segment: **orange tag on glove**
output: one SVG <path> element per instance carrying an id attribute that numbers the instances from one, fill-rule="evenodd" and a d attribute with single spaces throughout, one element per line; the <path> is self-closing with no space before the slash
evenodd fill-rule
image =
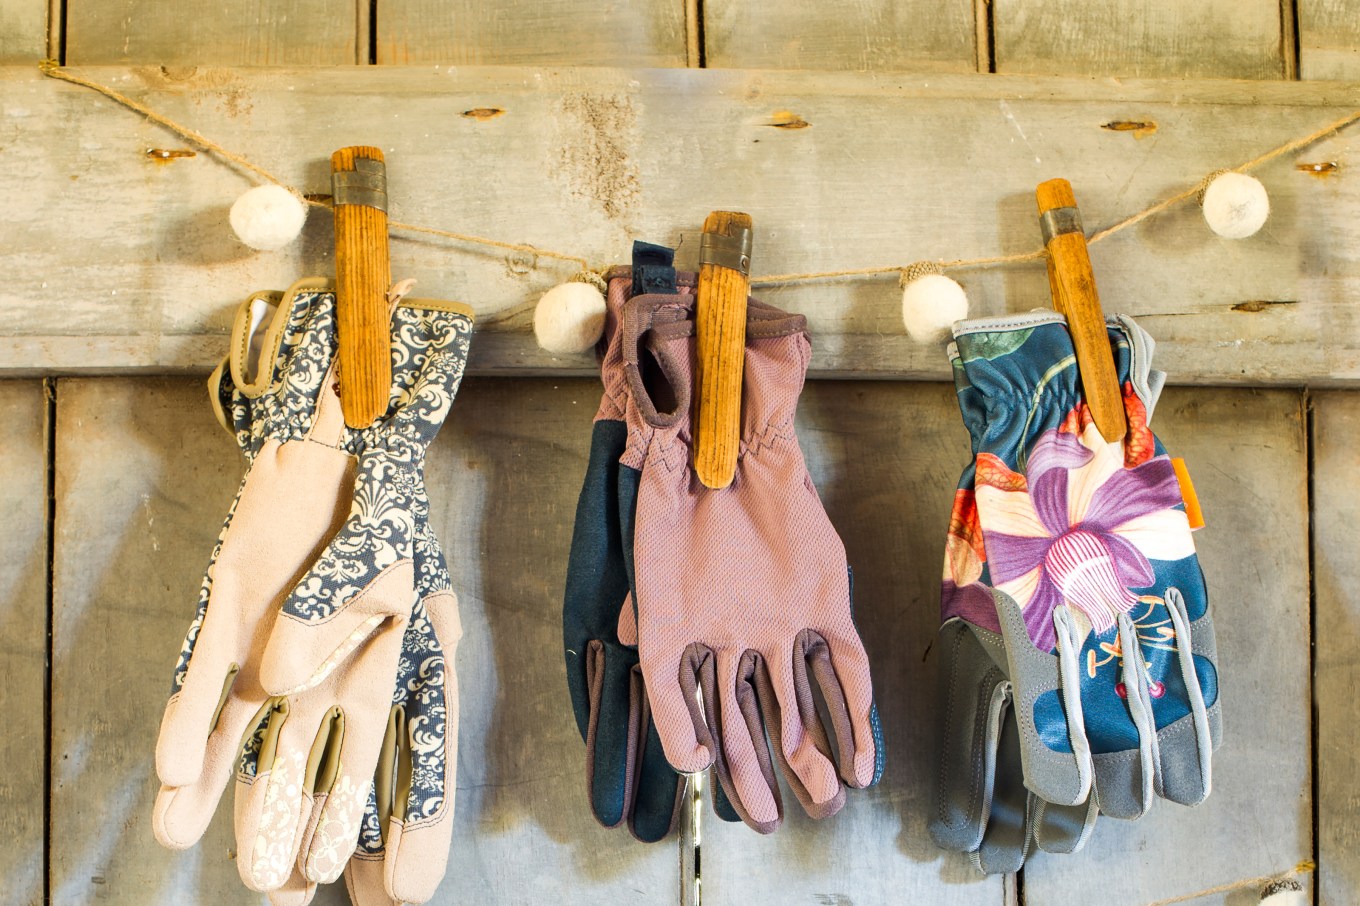
<path id="1" fill-rule="evenodd" d="M 1196 530 L 1204 527 L 1205 523 L 1201 507 L 1190 475 L 1183 459 L 1178 457 L 1171 460 L 1181 491 L 1190 528 Z"/>

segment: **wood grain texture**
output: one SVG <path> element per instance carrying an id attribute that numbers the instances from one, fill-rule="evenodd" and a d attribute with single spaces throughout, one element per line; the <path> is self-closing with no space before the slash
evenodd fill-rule
<path id="1" fill-rule="evenodd" d="M 1097 890 L 1101 906 L 1139 906 L 1221 884 L 1287 871 L 1312 854 L 1307 469 L 1302 400 L 1298 392 L 1175 389 L 1164 392 L 1152 424 L 1172 454 L 1185 457 L 1209 524 L 1195 535 L 1215 620 L 1223 694 L 1224 740 L 1214 758 L 1212 795 L 1192 810 L 1160 800 L 1136 823 L 1101 818 L 1086 849 L 1077 856 L 1036 856 L 1023 869 L 1026 906 L 1065 906 L 1086 900 Z M 1229 906 L 1256 902 L 1254 889 L 1194 901 Z"/>
<path id="2" fill-rule="evenodd" d="M 32 64 L 47 57 L 48 0 L 0 0 L 0 64 Z"/>
<path id="3" fill-rule="evenodd" d="M 994 0 L 996 72 L 1104 76 L 1195 77 L 1250 79 L 1281 79 L 1285 73 L 1281 37 L 1281 7 L 1278 0 L 1213 0 L 1191 3 L 1154 0 Z"/>
<path id="4" fill-rule="evenodd" d="M 709 67 L 760 69 L 853 70 L 930 70 L 962 72 L 977 71 L 977 31 L 972 0 L 909 0 L 830 0 L 802 3 L 753 3 L 740 0 L 708 0 L 703 4 L 706 63 Z"/>
<path id="5" fill-rule="evenodd" d="M 694 437 L 694 467 L 696 475 L 705 487 L 717 489 L 729 487 L 734 477 L 740 441 L 749 278 L 744 270 L 714 263 L 700 263 L 695 302 L 695 371 L 697 391 Z M 709 214 L 704 223 L 704 233 L 729 240 L 752 235 L 751 217 L 743 213 L 718 211 Z"/>
<path id="6" fill-rule="evenodd" d="M 809 820 L 786 785 L 784 790 L 785 826 L 767 837 L 704 815 L 702 873 L 705 902 L 730 906 L 781 906 L 785 904 L 982 904 L 1003 906 L 1003 878 L 977 876 L 964 856 L 942 853 L 931 840 L 926 825 L 934 783 L 937 741 L 936 664 L 925 656 L 939 625 L 939 578 L 954 489 L 968 457 L 968 441 L 951 385 L 820 381 L 807 386 L 800 399 L 797 431 L 816 488 L 843 540 L 854 576 L 855 617 L 871 663 L 875 697 L 885 736 L 886 765 L 880 784 L 866 790 L 849 790 L 843 812 L 822 822 Z"/>
<path id="7" fill-rule="evenodd" d="M 1055 235 L 1047 241 L 1047 270 L 1053 307 L 1067 318 L 1079 367 L 1082 387 L 1096 425 L 1107 442 L 1122 440 L 1128 430 L 1121 387 L 1118 380 L 1085 236 L 1074 224 L 1068 232 Z M 1035 191 L 1040 216 L 1055 209 L 1070 208 L 1075 213 L 1077 206 L 1071 185 L 1066 179 L 1057 178 L 1040 184 Z"/>
<path id="8" fill-rule="evenodd" d="M 1360 0 L 1295 0 L 1297 4 L 1300 77 L 1306 79 L 1360 80 Z"/>
<path id="9" fill-rule="evenodd" d="M 353 146 L 334 151 L 331 162 L 332 175 L 355 172 L 361 161 L 376 162 L 383 188 L 380 207 L 364 201 L 379 201 L 378 197 L 368 198 L 362 190 L 351 198 L 337 193 L 332 215 L 334 223 L 338 352 L 337 360 L 340 376 L 340 396 L 345 422 L 350 428 L 365 428 L 388 409 L 391 380 L 391 319 L 387 294 L 392 284 L 389 245 L 385 173 L 382 150 L 372 146 Z M 354 203 L 341 203 L 342 196 Z"/>
<path id="10" fill-rule="evenodd" d="M 1325 905 L 1360 902 L 1360 801 L 1355 780 L 1360 774 L 1360 754 L 1355 746 L 1356 727 L 1360 722 L 1360 703 L 1354 691 L 1360 684 L 1360 563 L 1355 555 L 1360 546 L 1360 502 L 1349 490 L 1360 474 L 1360 393 L 1324 393 L 1314 397 L 1313 570 L 1316 608 L 1314 698 L 1317 718 L 1318 824 L 1319 902 Z"/>
<path id="11" fill-rule="evenodd" d="M 58 525 L 53 726 L 55 751 L 53 813 L 53 902 L 127 904 L 254 903 L 236 876 L 230 800 L 223 803 L 204 841 L 186 853 L 169 853 L 153 841 L 148 823 L 155 786 L 152 752 L 173 663 L 192 613 L 203 568 L 242 472 L 240 454 L 214 421 L 198 379 L 61 380 L 58 393 Z M 679 889 L 678 862 L 673 845 L 642 846 L 622 832 L 602 830 L 590 816 L 585 793 L 584 753 L 569 704 L 561 655 L 561 595 L 579 478 L 584 472 L 599 381 L 471 381 L 467 382 L 428 464 L 433 524 L 442 539 L 458 593 L 464 634 L 455 658 L 461 689 L 457 823 L 446 881 L 433 903 L 442 906 L 475 902 L 576 904 L 666 902 Z M 317 902 L 344 903 L 343 890 L 334 885 Z"/>
<path id="12" fill-rule="evenodd" d="M 47 473 L 47 408 L 42 384 L 37 381 L 0 381 L 0 422 L 8 427 L 0 435 L 0 513 L 4 514 L 0 539 L 6 553 L 0 560 L 0 729 L 0 763 L 5 766 L 0 778 L 0 837 L 7 842 L 0 850 L 0 906 L 39 906 L 43 892 L 44 822 L 43 782 L 46 753 L 44 686 L 46 653 Z"/>
<path id="13" fill-rule="evenodd" d="M 625 260 L 633 238 L 676 244 L 701 213 L 719 207 L 748 211 L 762 228 L 755 275 L 856 267 L 1037 249 L 1032 187 L 1059 172 L 1073 182 L 1088 230 L 1106 226 L 1220 168 L 1334 120 L 1360 103 L 1360 86 L 1330 83 L 1143 82 L 970 76 L 658 70 L 370 67 L 364 70 L 205 70 L 169 75 L 158 68 L 96 68 L 89 73 L 222 140 L 305 191 L 327 191 L 326 151 L 360 141 L 402 148 L 389 164 L 393 219 L 581 253 L 600 265 Z M 330 217 L 313 209 L 301 241 L 276 253 L 254 254 L 230 234 L 226 211 L 249 181 L 206 155 L 153 161 L 146 148 L 183 148 L 183 141 L 81 88 L 12 68 L 0 73 L 0 134 L 24 137 L 0 144 L 0 166 L 26 175 L 25 188 L 1 208 L 0 282 L 0 373 L 209 370 L 240 297 L 332 269 Z M 1259 172 L 1271 189 L 1272 218 L 1258 236 L 1234 243 L 1218 239 L 1190 203 L 1090 248 L 1105 309 L 1139 315 L 1159 342 L 1159 357 L 1176 380 L 1212 383 L 1360 382 L 1360 182 L 1356 171 L 1343 166 L 1321 177 L 1293 169 L 1297 161 L 1344 160 L 1360 151 L 1360 128 L 1353 128 Z M 591 356 L 556 356 L 537 349 L 530 326 L 533 301 L 576 269 L 572 264 L 451 241 L 410 237 L 393 241 L 393 276 L 417 278 L 419 295 L 470 301 L 483 328 L 471 364 L 482 373 L 592 372 Z M 883 278 L 757 289 L 762 299 L 809 316 L 814 374 L 948 378 L 943 350 L 909 340 L 902 326 L 896 273 Z M 1049 293 L 1042 261 L 1019 266 L 958 272 L 977 316 L 1047 307 Z M 1128 120 L 1156 124 L 1151 136 L 1103 127 Z M 772 128 L 780 111 L 795 113 L 808 128 Z M 680 248 L 681 265 L 695 266 L 697 241 Z"/>
<path id="14" fill-rule="evenodd" d="M 685 0 L 593 3 L 588 0 L 541 0 L 532 4 L 505 0 L 381 0 L 376 19 L 377 63 L 401 65 L 423 63 L 478 66 L 483 64 L 681 67 L 686 65 Z"/>
<path id="15" fill-rule="evenodd" d="M 368 26 L 368 0 L 287 0 L 265 3 L 223 3 L 216 0 L 177 0 L 173 4 L 148 0 L 67 0 L 66 59 L 69 64 L 140 63 L 183 66 L 223 65 L 238 66 L 302 66 L 368 63 Z"/>

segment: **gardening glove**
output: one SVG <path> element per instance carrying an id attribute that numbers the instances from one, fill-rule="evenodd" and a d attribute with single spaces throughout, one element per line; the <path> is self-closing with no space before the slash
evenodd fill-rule
<path id="1" fill-rule="evenodd" d="M 238 866 L 248 887 L 269 891 L 284 882 L 295 857 L 309 882 L 336 881 L 355 847 L 389 722 L 406 628 L 421 599 L 416 587 L 415 537 L 425 499 L 423 470 L 426 450 L 442 425 L 462 377 L 472 325 L 470 311 L 448 304 L 405 300 L 392 315 L 392 387 L 388 411 L 367 428 L 346 432 L 345 446 L 359 462 L 348 519 L 283 602 L 261 658 L 260 683 L 274 697 L 256 720 L 246 750 L 259 743 L 253 775 L 246 759 L 237 775 L 236 806 Z M 429 862 L 436 885 L 443 865 Z M 389 843 L 394 859 L 399 848 Z"/>
<path id="2" fill-rule="evenodd" d="M 213 406 L 235 435 L 247 461 L 247 471 L 218 540 L 201 589 L 197 610 L 181 649 L 156 748 L 156 767 L 162 786 L 153 811 L 153 830 L 159 842 L 172 848 L 184 849 L 200 839 L 230 778 L 243 739 L 267 699 L 257 668 L 278 607 L 345 519 L 354 475 L 353 459 L 340 445 L 344 429 L 338 401 L 325 391 L 332 382 L 330 370 L 334 349 L 333 300 L 322 281 L 297 282 L 287 293 L 260 293 L 243 302 L 234 321 L 231 353 L 210 381 Z"/>
<path id="3" fill-rule="evenodd" d="M 636 839 L 650 843 L 666 837 L 675 825 L 684 788 L 683 779 L 666 761 L 650 712 L 638 658 L 636 633 L 622 523 L 625 512 L 631 516 L 637 493 L 637 471 L 619 468 L 626 445 L 625 407 L 627 390 L 621 343 L 622 309 L 634 292 L 634 269 L 617 268 L 608 277 L 605 326 L 600 345 L 603 397 L 595 417 L 587 469 L 578 503 L 568 569 L 563 614 L 563 631 L 568 687 L 579 730 L 586 745 L 586 779 L 592 814 L 606 828 L 625 823 Z M 667 253 L 663 262 L 646 263 L 660 287 L 692 295 L 692 281 L 679 287 Z M 714 809 L 724 820 L 739 820 L 715 786 Z M 669 252 L 645 245 L 639 254 Z M 627 616 L 621 637 L 619 617 Z"/>
<path id="4" fill-rule="evenodd" d="M 1110 339 L 1123 392 L 1129 432 L 1123 442 L 1105 443 L 1082 398 L 1071 339 L 1061 315 L 1043 314 L 1016 319 L 958 324 L 952 356 L 960 405 L 975 454 L 956 495 L 947 548 L 941 627 L 942 771 L 931 828 L 942 847 L 974 853 L 984 871 L 1015 870 L 1032 844 L 1052 852 L 1075 852 L 1088 837 L 1098 811 L 1114 817 L 1137 818 L 1149 807 L 1154 794 L 1192 806 L 1209 794 L 1212 751 L 1221 736 L 1213 629 L 1176 468 L 1148 427 L 1165 376 L 1151 370 L 1152 339 L 1125 316 L 1109 321 Z"/>
<path id="5" fill-rule="evenodd" d="M 766 735 L 793 791 L 809 815 L 822 818 L 842 808 L 845 783 L 860 788 L 876 782 L 882 770 L 883 749 L 866 656 L 852 619 L 851 586 L 844 547 L 827 517 L 808 474 L 794 430 L 794 415 L 811 351 L 804 320 L 753 300 L 748 305 L 740 449 L 734 482 L 721 491 L 703 488 L 692 470 L 691 398 L 694 379 L 693 300 L 687 296 L 649 294 L 634 298 L 624 310 L 623 351 L 629 390 L 626 412 L 629 438 L 621 466 L 640 474 L 635 515 L 624 532 L 633 538 L 635 597 L 641 664 L 654 718 L 669 763 L 683 773 L 714 766 L 735 810 L 757 831 L 771 832 L 782 822 L 783 809 Z M 835 757 L 817 711 L 812 683 L 819 689 L 838 745 Z"/>

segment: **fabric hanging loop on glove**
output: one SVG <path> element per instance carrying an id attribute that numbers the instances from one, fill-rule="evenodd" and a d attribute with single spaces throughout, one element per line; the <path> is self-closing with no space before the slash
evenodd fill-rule
<path id="1" fill-rule="evenodd" d="M 693 294 L 693 280 L 677 287 L 675 274 L 659 247 L 643 245 L 639 268 L 617 268 L 608 275 L 605 327 L 600 346 L 603 395 L 594 420 L 587 471 L 577 506 L 563 610 L 563 634 L 568 686 L 579 730 L 586 745 L 587 789 L 593 815 L 606 828 L 625 823 L 636 839 L 650 843 L 668 836 L 678 818 L 684 780 L 666 761 L 650 712 L 638 658 L 635 621 L 627 620 L 623 637 L 619 631 L 621 615 L 633 616 L 627 563 L 632 559 L 624 547 L 623 518 L 636 507 L 637 482 L 622 483 L 619 461 L 625 451 L 627 387 L 622 350 L 622 313 L 641 273 L 649 287 Z M 714 810 L 725 820 L 739 820 L 715 785 Z"/>
<path id="2" fill-rule="evenodd" d="M 1157 795 L 1191 806 L 1209 795 L 1212 753 L 1222 734 L 1214 637 L 1203 580 L 1174 467 L 1149 425 L 1165 376 L 1151 369 L 1152 339 L 1128 317 L 1109 319 L 1110 338 L 1123 390 L 1130 431 L 1122 444 L 1102 439 L 1082 399 L 1070 336 L 1060 315 L 1048 313 L 957 324 L 952 352 L 958 397 L 975 453 L 956 494 L 947 547 L 942 607 L 943 781 L 938 790 L 931 830 L 943 847 L 977 853 L 990 821 L 1000 820 L 995 797 L 1003 765 L 1012 770 L 1018 753 L 1024 785 L 1030 790 L 1028 839 L 1047 851 L 1072 852 L 1084 843 L 1096 813 L 1136 819 Z M 991 864 L 1014 864 L 1024 856 L 1012 847 Z M 998 710 L 983 704 L 998 694 L 1006 704 Z"/>
<path id="3" fill-rule="evenodd" d="M 863 788 L 881 775 L 883 748 L 865 652 L 853 622 L 850 579 L 844 547 L 826 515 L 809 476 L 794 431 L 794 414 L 811 352 L 804 319 L 751 300 L 748 311 L 743 397 L 743 429 L 736 476 L 730 488 L 704 489 L 693 473 L 690 407 L 694 376 L 693 299 L 683 295 L 645 295 L 632 299 L 624 309 L 623 348 L 629 391 L 626 412 L 628 438 L 620 481 L 637 481 L 636 513 L 625 527 L 625 551 L 632 537 L 635 601 L 641 665 L 660 738 L 671 766 L 686 773 L 714 765 L 734 808 L 752 828 L 770 833 L 782 822 L 782 804 L 766 735 L 794 793 L 810 816 L 825 817 L 842 808 L 845 784 Z M 836 744 L 835 754 L 816 709 L 814 682 L 826 704 Z"/>

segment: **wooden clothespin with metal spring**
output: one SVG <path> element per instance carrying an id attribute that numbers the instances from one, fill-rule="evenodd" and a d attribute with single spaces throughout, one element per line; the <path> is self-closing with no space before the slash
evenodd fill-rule
<path id="1" fill-rule="evenodd" d="M 702 484 L 711 489 L 726 488 L 734 478 L 740 440 L 742 389 L 752 233 L 752 218 L 746 213 L 714 211 L 706 219 L 700 247 L 700 266 L 696 298 L 697 408 L 695 423 L 695 471 Z"/>
<path id="2" fill-rule="evenodd" d="M 1128 429 L 1122 394 L 1105 321 L 1096 288 L 1086 240 L 1072 187 L 1066 179 L 1053 179 L 1040 184 L 1036 190 L 1041 230 L 1048 258 L 1048 273 L 1054 309 L 1066 317 L 1074 347 L 1083 391 L 1095 424 L 1106 441 L 1112 443 L 1123 439 Z"/>
<path id="3" fill-rule="evenodd" d="M 387 297 L 391 276 L 387 220 L 387 191 L 384 159 L 380 148 L 353 145 L 336 151 L 331 158 L 335 239 L 339 393 L 345 424 L 352 428 L 365 428 L 388 409 L 391 381 L 391 342 L 390 309 Z"/>

